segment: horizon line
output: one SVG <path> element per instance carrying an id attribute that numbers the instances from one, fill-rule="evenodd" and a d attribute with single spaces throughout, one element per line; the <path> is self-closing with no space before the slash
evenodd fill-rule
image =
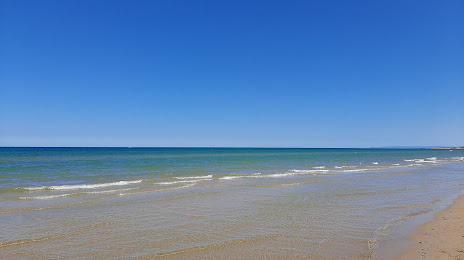
<path id="1" fill-rule="evenodd" d="M 368 147 L 276 147 L 268 146 L 270 147 L 252 146 L 0 146 L 0 148 L 200 148 L 212 148 L 229 149 L 233 148 L 238 149 L 449 149 L 464 148 L 464 146 L 390 146 Z"/>

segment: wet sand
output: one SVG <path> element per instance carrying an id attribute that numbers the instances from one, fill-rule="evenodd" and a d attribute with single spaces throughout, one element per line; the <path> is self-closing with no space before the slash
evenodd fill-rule
<path id="1" fill-rule="evenodd" d="M 464 195 L 462 195 L 455 199 L 453 204 L 445 210 L 437 213 L 432 221 L 418 227 L 419 233 L 413 235 L 411 238 L 413 244 L 401 255 L 397 258 L 402 260 L 409 259 L 464 259 Z"/>

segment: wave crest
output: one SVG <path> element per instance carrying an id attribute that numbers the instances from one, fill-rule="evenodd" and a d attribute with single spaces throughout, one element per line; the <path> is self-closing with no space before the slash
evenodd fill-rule
<path id="1" fill-rule="evenodd" d="M 133 181 L 121 181 L 108 183 L 90 184 L 65 185 L 51 186 L 31 187 L 26 187 L 23 189 L 30 190 L 65 190 L 86 189 L 91 189 L 108 187 L 113 186 L 123 186 L 125 185 L 134 184 L 142 182 L 142 180 L 137 180 Z"/>

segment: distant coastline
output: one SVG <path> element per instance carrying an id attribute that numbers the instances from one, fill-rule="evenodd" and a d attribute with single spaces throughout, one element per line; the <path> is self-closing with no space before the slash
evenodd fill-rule
<path id="1" fill-rule="evenodd" d="M 390 146 L 388 147 L 372 147 L 375 149 L 464 149 L 464 146 Z"/>

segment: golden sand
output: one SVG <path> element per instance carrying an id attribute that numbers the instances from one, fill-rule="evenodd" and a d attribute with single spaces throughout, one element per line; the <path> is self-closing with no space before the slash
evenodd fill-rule
<path id="1" fill-rule="evenodd" d="M 408 259 L 464 259 L 464 195 L 462 195 L 453 201 L 455 202 L 444 211 L 438 212 L 433 220 L 417 228 L 420 232 L 410 237 L 413 243 L 398 259 L 404 260 Z"/>

